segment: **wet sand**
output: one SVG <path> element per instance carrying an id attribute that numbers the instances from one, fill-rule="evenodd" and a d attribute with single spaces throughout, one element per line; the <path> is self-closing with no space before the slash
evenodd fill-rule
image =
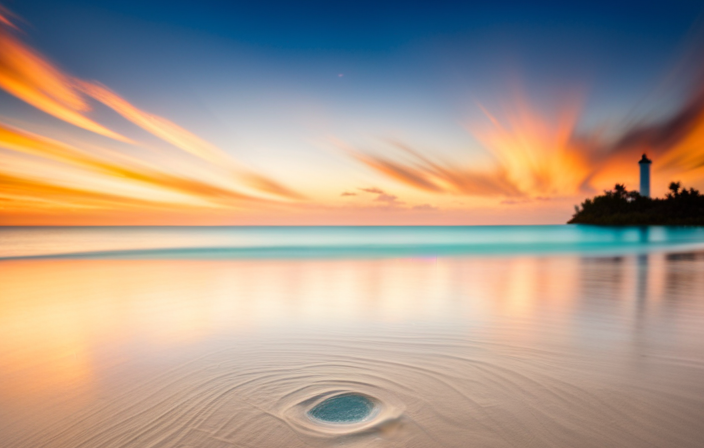
<path id="1" fill-rule="evenodd" d="M 470 447 L 702 447 L 704 439 L 704 254 L 658 254 L 603 258 L 571 256 L 474 257 L 305 260 L 20 260 L 0 262 L 0 440 L 5 448 L 184 447 Z M 343 394 L 361 394 L 375 404 L 369 418 L 343 425 L 312 419 L 309 411 L 326 398 Z"/>

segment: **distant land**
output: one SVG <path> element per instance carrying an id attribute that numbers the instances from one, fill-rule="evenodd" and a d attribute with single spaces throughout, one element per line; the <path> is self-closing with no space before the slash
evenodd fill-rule
<path id="1" fill-rule="evenodd" d="M 669 186 L 669 191 L 664 198 L 651 198 L 634 191 L 628 191 L 623 184 L 616 184 L 613 190 L 607 191 L 603 194 L 590 199 L 586 199 L 580 206 L 575 206 L 575 213 L 567 224 L 624 225 L 693 225 L 700 226 L 704 225 L 704 195 L 694 188 L 687 189 L 682 187 L 680 182 L 672 182 Z"/>

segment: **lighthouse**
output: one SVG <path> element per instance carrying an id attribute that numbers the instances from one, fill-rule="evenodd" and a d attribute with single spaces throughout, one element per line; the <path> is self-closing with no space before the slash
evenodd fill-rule
<path id="1" fill-rule="evenodd" d="M 639 161 L 640 169 L 640 195 L 646 197 L 650 197 L 650 166 L 652 161 L 647 158 L 646 154 L 643 154 L 641 160 Z"/>

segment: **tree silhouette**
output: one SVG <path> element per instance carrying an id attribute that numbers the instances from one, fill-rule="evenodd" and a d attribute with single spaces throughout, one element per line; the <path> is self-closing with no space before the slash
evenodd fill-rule
<path id="1" fill-rule="evenodd" d="M 616 184 L 612 190 L 607 190 L 603 194 L 590 199 L 586 199 L 580 206 L 575 206 L 575 213 L 569 223 L 582 224 L 621 225 L 704 225 L 704 195 L 694 188 L 682 188 L 681 182 L 670 182 L 669 190 L 664 199 L 641 196 L 637 191 L 628 191 L 624 184 Z"/>
<path id="2" fill-rule="evenodd" d="M 623 198 L 627 197 L 628 193 L 628 192 L 624 184 L 616 184 L 614 188 L 614 193 L 617 197 L 622 198 Z"/>
<path id="3" fill-rule="evenodd" d="M 678 197 L 681 186 L 681 182 L 671 182 L 668 187 L 670 191 L 671 192 L 667 194 L 667 198 L 674 197 Z"/>

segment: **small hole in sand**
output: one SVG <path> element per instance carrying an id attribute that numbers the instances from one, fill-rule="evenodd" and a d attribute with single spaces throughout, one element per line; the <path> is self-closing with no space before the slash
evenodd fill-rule
<path id="1" fill-rule="evenodd" d="M 332 397 L 325 400 L 313 407 L 308 413 L 313 419 L 329 423 L 346 424 L 361 422 L 371 415 L 375 408 L 375 404 L 365 396 L 357 394 L 345 394 Z"/>

